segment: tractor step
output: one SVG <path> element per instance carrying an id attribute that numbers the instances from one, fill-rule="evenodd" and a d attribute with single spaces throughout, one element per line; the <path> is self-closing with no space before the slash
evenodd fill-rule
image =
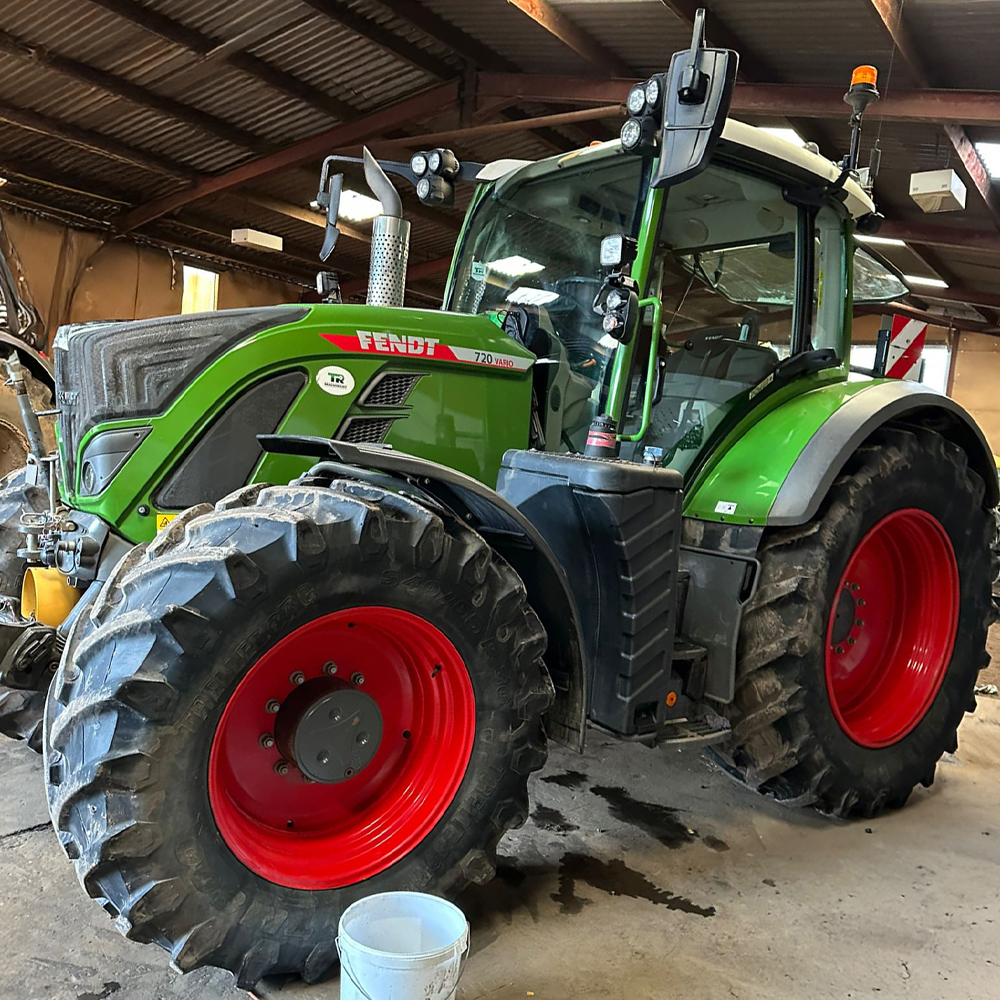
<path id="1" fill-rule="evenodd" d="M 724 741 L 730 736 L 730 726 L 729 721 L 710 711 L 704 718 L 671 720 L 665 723 L 656 741 L 658 745 L 666 744 L 695 747 L 713 745 Z"/>

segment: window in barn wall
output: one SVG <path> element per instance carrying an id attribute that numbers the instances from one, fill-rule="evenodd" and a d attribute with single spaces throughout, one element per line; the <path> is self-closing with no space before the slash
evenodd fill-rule
<path id="1" fill-rule="evenodd" d="M 183 284 L 181 314 L 196 313 L 210 311 L 217 309 L 218 299 L 219 275 L 215 272 L 187 265 L 183 265 Z"/>
<path id="2" fill-rule="evenodd" d="M 925 345 L 922 355 L 923 370 L 918 380 L 923 384 L 942 393 L 946 393 L 949 373 L 950 351 L 948 345 Z M 858 344 L 851 347 L 851 364 L 858 367 L 870 369 L 874 366 L 876 349 L 875 345 Z"/>

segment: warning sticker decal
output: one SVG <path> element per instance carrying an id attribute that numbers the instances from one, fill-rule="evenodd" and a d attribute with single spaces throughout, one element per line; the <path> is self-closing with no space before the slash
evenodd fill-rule
<path id="1" fill-rule="evenodd" d="M 390 333 L 358 330 L 355 335 L 320 334 L 323 338 L 345 351 L 356 353 L 373 353 L 387 355 L 428 358 L 501 368 L 516 371 L 526 371 L 533 363 L 534 359 L 481 350 L 449 345 L 436 338 L 413 335 L 399 335 Z"/>
<path id="2" fill-rule="evenodd" d="M 156 530 L 159 531 L 165 528 L 177 517 L 177 513 L 166 513 L 158 512 L 156 515 Z"/>

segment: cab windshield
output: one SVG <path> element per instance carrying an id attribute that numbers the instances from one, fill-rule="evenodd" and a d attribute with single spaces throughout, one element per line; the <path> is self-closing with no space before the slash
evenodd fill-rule
<path id="1" fill-rule="evenodd" d="M 609 235 L 634 232 L 642 168 L 641 159 L 616 152 L 583 154 L 578 163 L 566 159 L 563 166 L 532 175 L 532 168 L 494 186 L 475 209 L 462 244 L 448 309 L 461 313 L 522 312 L 536 328 L 529 348 L 554 369 L 546 395 L 554 389 L 562 426 L 540 446 L 553 450 L 579 449 L 579 440 L 602 403 L 617 342 L 604 334 L 594 301 L 606 276 L 599 263 L 601 239 Z"/>
<path id="2" fill-rule="evenodd" d="M 708 438 L 792 350 L 792 318 L 796 295 L 797 208 L 785 200 L 781 184 L 737 166 L 715 161 L 697 176 L 666 191 L 647 293 L 662 301 L 653 411 L 643 440 L 624 444 L 621 457 L 639 460 L 646 445 L 663 448 L 663 463 L 688 472 Z M 449 308 L 459 312 L 527 315 L 516 329 L 538 328 L 529 347 L 539 358 L 535 376 L 536 405 L 543 418 L 532 446 L 582 452 L 591 419 L 605 408 L 616 341 L 604 334 L 594 303 L 607 272 L 600 267 L 600 241 L 607 235 L 636 233 L 642 164 L 640 158 L 619 154 L 583 157 L 579 165 L 520 174 L 494 186 L 473 211 L 457 264 Z M 817 215 L 815 277 L 808 348 L 832 348 L 842 358 L 847 280 L 844 215 L 828 206 Z M 637 331 L 631 382 L 622 427 L 626 436 L 639 432 L 652 331 L 648 309 Z"/>

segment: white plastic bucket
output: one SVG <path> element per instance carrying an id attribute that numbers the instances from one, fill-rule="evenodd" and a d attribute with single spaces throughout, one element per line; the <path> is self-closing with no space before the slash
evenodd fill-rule
<path id="1" fill-rule="evenodd" d="M 340 920 L 337 945 L 341 960 L 341 1000 L 450 1000 L 455 994 L 462 969 L 462 960 L 469 947 L 469 925 L 463 912 L 450 902 L 435 896 L 414 892 L 391 892 L 369 896 L 347 907 Z"/>

